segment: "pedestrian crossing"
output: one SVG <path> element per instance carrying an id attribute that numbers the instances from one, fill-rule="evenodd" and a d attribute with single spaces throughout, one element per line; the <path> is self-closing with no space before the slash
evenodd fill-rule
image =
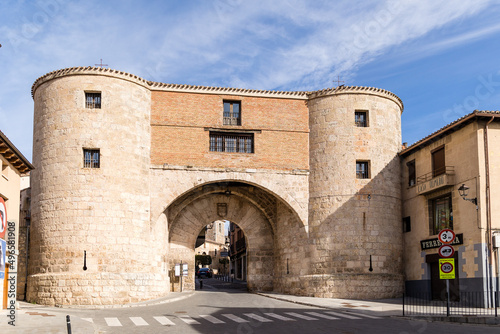
<path id="1" fill-rule="evenodd" d="M 137 317 L 124 317 L 119 319 L 118 317 L 105 317 L 100 319 L 88 318 L 81 319 L 94 324 L 103 322 L 107 327 L 137 326 L 148 326 L 152 325 L 173 326 L 184 324 L 194 326 L 209 323 L 216 325 L 231 323 L 243 323 L 254 322 L 267 323 L 283 321 L 294 321 L 343 320 L 378 319 L 382 319 L 382 317 L 359 313 L 337 312 L 332 311 L 314 312 L 310 311 L 308 312 L 284 312 L 281 314 L 271 312 L 267 312 L 259 314 L 255 313 L 232 314 L 206 315 L 189 316 L 184 314 L 180 315 L 164 316 L 152 316 L 149 318 Z"/>

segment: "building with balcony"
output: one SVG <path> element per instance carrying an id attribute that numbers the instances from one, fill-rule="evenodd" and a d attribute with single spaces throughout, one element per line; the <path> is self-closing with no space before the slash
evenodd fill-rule
<path id="1" fill-rule="evenodd" d="M 1 168 L 0 183 L 0 309 L 7 308 L 7 303 L 9 303 L 7 296 L 12 294 L 15 295 L 17 283 L 18 271 L 18 254 L 19 244 L 18 240 L 19 236 L 20 212 L 20 195 L 23 176 L 34 168 L 31 164 L 5 135 L 0 130 L 0 164 Z M 7 276 L 10 282 L 14 282 L 14 284 L 7 284 Z"/>
<path id="2" fill-rule="evenodd" d="M 429 292 L 434 300 L 444 297 L 446 280 L 439 278 L 439 257 L 438 250 L 441 244 L 438 239 L 438 233 L 445 228 L 453 230 L 457 236 L 453 243 L 456 279 L 450 280 L 450 291 L 452 298 L 458 298 L 460 292 L 486 291 L 483 303 L 487 306 L 491 299 L 489 292 L 498 290 L 500 212 L 500 148 L 497 144 L 500 139 L 500 112 L 474 111 L 408 147 L 400 153 L 402 176 L 403 226 L 405 255 L 406 293 Z M 468 193 L 464 194 L 459 192 L 468 188 Z"/>

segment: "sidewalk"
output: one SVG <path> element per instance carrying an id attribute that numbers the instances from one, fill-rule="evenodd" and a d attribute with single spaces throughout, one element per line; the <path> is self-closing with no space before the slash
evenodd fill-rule
<path id="1" fill-rule="evenodd" d="M 363 313 L 380 316 L 388 316 L 403 317 L 402 298 L 378 300 L 354 300 L 327 298 L 309 297 L 288 295 L 276 293 L 263 293 L 261 292 L 256 294 L 279 300 L 291 302 L 303 305 L 319 307 L 329 309 L 341 309 L 359 313 Z M 500 325 L 500 317 L 488 316 L 458 316 L 454 315 L 449 317 L 438 315 L 433 316 L 429 315 L 408 316 L 407 318 L 429 321 L 436 321 L 477 324 Z"/>
<path id="2" fill-rule="evenodd" d="M 35 333 L 52 334 L 67 334 L 67 320 L 66 316 L 74 309 L 92 309 L 115 308 L 140 307 L 174 302 L 188 298 L 195 294 L 192 290 L 191 292 L 172 292 L 167 296 L 162 298 L 136 303 L 124 305 L 84 306 L 64 306 L 63 308 L 47 306 L 18 301 L 19 308 L 16 311 L 15 322 L 15 326 L 9 325 L 8 310 L 0 310 L 0 333 L 5 334 L 15 334 L 22 333 L 31 334 Z M 72 333 L 85 334 L 91 334 L 100 333 L 95 329 L 93 324 L 77 317 L 70 317 L 71 329 Z"/>

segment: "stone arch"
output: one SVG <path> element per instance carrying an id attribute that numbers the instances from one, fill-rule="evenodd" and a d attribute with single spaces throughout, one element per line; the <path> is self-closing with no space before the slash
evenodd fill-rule
<path id="1" fill-rule="evenodd" d="M 266 190 L 247 183 L 222 181 L 207 184 L 194 188 L 178 198 L 170 204 L 165 212 L 167 218 L 169 247 L 168 254 L 170 268 L 178 262 L 188 263 L 190 268 L 194 268 L 194 246 L 198 235 L 201 229 L 212 221 L 223 219 L 228 220 L 238 225 L 244 232 L 247 242 L 247 281 L 249 290 L 269 291 L 273 289 L 273 283 L 275 271 L 279 266 L 279 260 L 276 255 L 280 252 L 276 236 L 276 232 L 278 221 L 278 207 L 283 207 L 285 203 L 274 194 Z M 184 289 L 194 289 L 194 270 L 184 281 Z M 290 207 L 285 205 L 292 214 L 297 226 L 301 225 L 299 217 Z M 177 290 L 174 283 L 173 290 Z"/>

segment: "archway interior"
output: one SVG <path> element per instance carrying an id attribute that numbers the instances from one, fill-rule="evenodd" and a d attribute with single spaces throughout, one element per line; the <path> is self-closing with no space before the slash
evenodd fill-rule
<path id="1" fill-rule="evenodd" d="M 253 291 L 273 291 L 275 285 L 286 286 L 285 275 L 292 277 L 292 271 L 297 275 L 301 266 L 300 251 L 304 246 L 300 244 L 302 229 L 301 224 L 294 212 L 275 195 L 266 190 L 251 184 L 241 182 L 228 181 L 207 184 L 194 188 L 178 198 L 168 207 L 165 213 L 168 221 L 168 244 L 167 257 L 171 268 L 177 263 L 188 263 L 188 276 L 183 279 L 183 291 L 195 289 L 196 255 L 195 247 L 201 231 L 212 223 L 223 220 L 232 222 L 241 229 L 246 249 L 244 260 L 234 264 L 234 270 L 238 264 L 241 271 L 232 271 L 235 277 L 246 278 L 248 290 Z M 174 278 L 171 282 L 171 291 L 180 291 L 177 281 Z M 288 270 L 289 261 L 291 266 L 296 264 L 297 270 Z M 292 257 L 298 258 L 295 262 Z"/>

